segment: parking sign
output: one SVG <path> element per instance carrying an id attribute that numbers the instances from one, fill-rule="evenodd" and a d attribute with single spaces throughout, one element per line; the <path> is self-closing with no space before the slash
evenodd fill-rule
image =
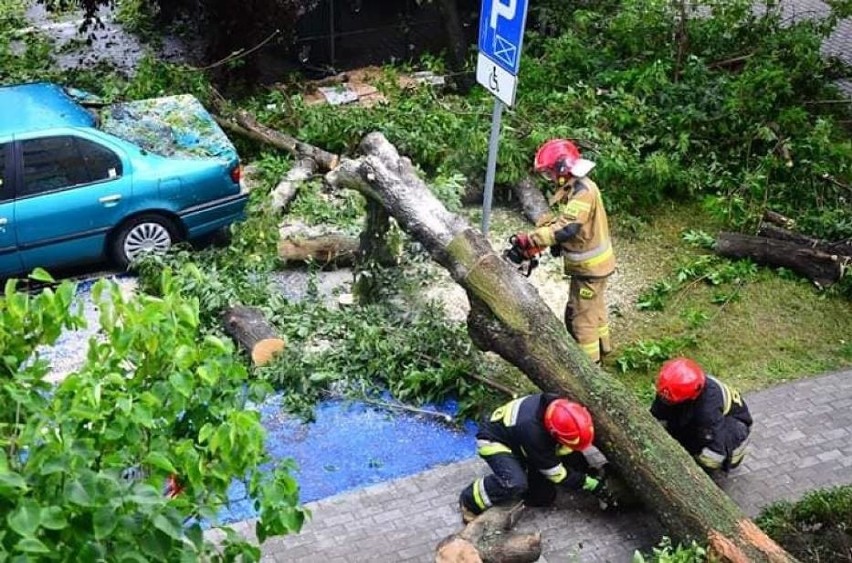
<path id="1" fill-rule="evenodd" d="M 477 81 L 504 103 L 511 106 L 514 102 L 527 9 L 527 0 L 483 0 L 480 17 L 479 36 L 479 54 L 477 64 Z"/>

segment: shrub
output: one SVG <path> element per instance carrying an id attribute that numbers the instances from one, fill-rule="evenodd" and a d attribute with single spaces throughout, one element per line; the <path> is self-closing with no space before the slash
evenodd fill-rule
<path id="1" fill-rule="evenodd" d="M 812 491 L 796 503 L 785 501 L 776 503 L 764 509 L 756 520 L 757 524 L 772 538 L 798 559 L 804 562 L 827 563 L 852 561 L 852 486 L 848 485 L 829 489 Z"/>

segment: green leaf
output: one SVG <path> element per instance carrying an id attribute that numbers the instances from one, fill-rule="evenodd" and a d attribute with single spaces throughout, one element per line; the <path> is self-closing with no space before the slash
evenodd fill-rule
<path id="1" fill-rule="evenodd" d="M 193 385 L 192 380 L 183 373 L 179 372 L 170 374 L 169 381 L 174 389 L 184 397 L 189 399 L 192 395 Z"/>
<path id="2" fill-rule="evenodd" d="M 147 559 L 143 554 L 133 551 L 135 552 L 126 552 L 121 554 L 119 561 L 123 563 L 128 562 L 144 563 L 148 563 L 149 559 Z"/>
<path id="3" fill-rule="evenodd" d="M 152 521 L 153 526 L 173 539 L 178 540 L 182 539 L 182 529 L 172 521 L 161 514 L 154 517 Z"/>
<path id="4" fill-rule="evenodd" d="M 45 476 L 63 472 L 67 467 L 67 462 L 63 459 L 53 458 L 45 461 L 43 465 L 40 466 L 38 472 L 40 476 Z"/>
<path id="5" fill-rule="evenodd" d="M 45 270 L 41 268 L 36 268 L 29 274 L 28 278 L 36 281 L 48 283 L 55 282 L 54 278 Z"/>
<path id="6" fill-rule="evenodd" d="M 170 473 L 176 473 L 177 471 L 172 463 L 165 454 L 158 452 L 150 452 L 144 460 L 144 463 Z"/>
<path id="7" fill-rule="evenodd" d="M 50 530 L 61 530 L 67 527 L 68 523 L 63 511 L 61 507 L 57 506 L 42 508 L 41 515 L 41 526 Z"/>
<path id="8" fill-rule="evenodd" d="M 102 507 L 97 509 L 93 515 L 93 519 L 94 535 L 97 540 L 102 540 L 106 538 L 115 530 L 118 520 L 115 514 L 115 510 L 110 507 Z"/>
<path id="9" fill-rule="evenodd" d="M 15 549 L 21 552 L 27 553 L 46 554 L 52 551 L 41 541 L 35 538 L 24 538 L 16 544 Z"/>
<path id="10" fill-rule="evenodd" d="M 4 472 L 0 474 L 0 493 L 7 493 L 16 490 L 23 492 L 27 489 L 27 484 L 23 477 L 17 473 L 13 472 Z"/>
<path id="11" fill-rule="evenodd" d="M 88 507 L 92 506 L 92 500 L 90 495 L 79 481 L 74 481 L 68 485 L 68 489 L 66 493 L 68 499 L 71 503 L 79 505 L 79 506 Z"/>
<path id="12" fill-rule="evenodd" d="M 41 519 L 41 507 L 34 501 L 27 499 L 22 502 L 17 508 L 8 515 L 7 521 L 11 529 L 23 537 L 30 537 L 34 536 L 40 525 Z"/>

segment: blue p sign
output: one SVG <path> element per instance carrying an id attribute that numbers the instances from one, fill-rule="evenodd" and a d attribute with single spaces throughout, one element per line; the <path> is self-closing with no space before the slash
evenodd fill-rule
<path id="1" fill-rule="evenodd" d="M 480 17 L 479 38 L 479 48 L 480 52 L 496 63 L 511 75 L 517 75 L 519 67 L 521 50 L 527 10 L 527 0 L 483 0 Z"/>

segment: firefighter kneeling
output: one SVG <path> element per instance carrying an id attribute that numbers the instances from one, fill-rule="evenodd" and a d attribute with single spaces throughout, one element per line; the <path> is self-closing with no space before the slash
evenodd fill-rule
<path id="1" fill-rule="evenodd" d="M 463 519 L 466 524 L 491 506 L 522 498 L 527 506 L 547 506 L 555 500 L 557 486 L 590 492 L 598 497 L 603 508 L 613 503 L 602 480 L 589 475 L 589 464 L 581 452 L 592 444 L 594 437 L 593 423 L 588 410 L 583 406 L 552 394 L 535 394 L 513 400 L 494 411 L 489 420 L 480 425 L 477 435 L 477 452 L 489 465 L 494 474 L 476 480 L 462 491 L 460 501 Z"/>
<path id="2" fill-rule="evenodd" d="M 687 358 L 675 358 L 663 364 L 656 385 L 656 397 L 651 407 L 651 414 L 663 423 L 670 435 L 682 445 L 706 471 L 719 470 L 726 472 L 742 463 L 748 445 L 752 419 L 749 410 L 739 392 L 703 371 L 697 363 Z"/>

